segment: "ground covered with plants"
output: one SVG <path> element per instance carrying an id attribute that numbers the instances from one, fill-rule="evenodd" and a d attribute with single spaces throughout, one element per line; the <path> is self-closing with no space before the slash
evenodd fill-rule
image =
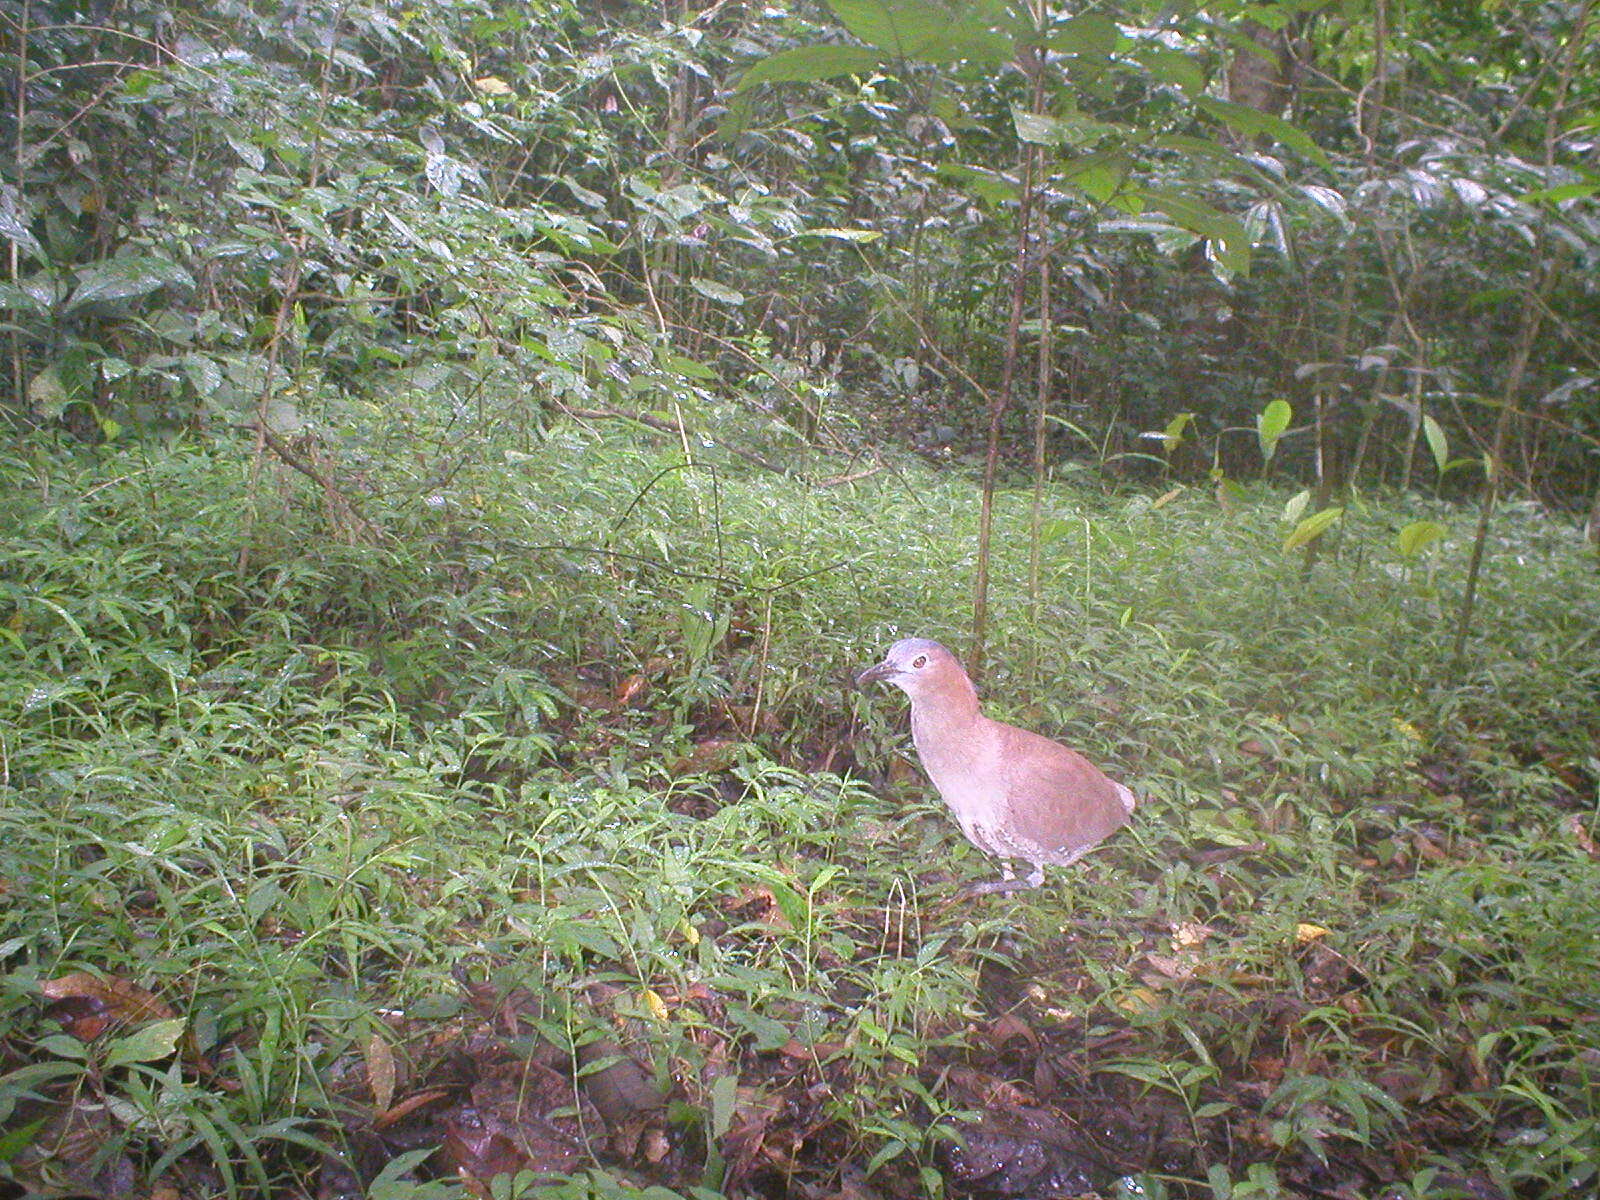
<path id="1" fill-rule="evenodd" d="M 1600 2 L 1430 4 L 1382 0 L 216 0 L 20 1 L 0 10 L 0 1200 L 580 1200 L 1056 1200 L 1519 1200 L 1600 1195 L 1600 176 Z M 976 668 L 992 712 L 1081 748 L 1144 798 L 1132 825 L 1035 894 L 963 900 L 963 885 L 988 873 L 919 773 L 898 692 L 856 692 L 852 674 L 906 634 L 940 637 Z"/>
<path id="2" fill-rule="evenodd" d="M 0 804 L 0 1157 L 9 1189 L 29 1194 L 768 1197 L 1031 1196 L 1487 1197 L 1578 1194 L 1596 1184 L 1600 1066 L 1596 733 L 1600 733 L 1600 595 L 1574 526 L 1528 505 L 1503 513 L 1489 551 L 1483 622 L 1455 663 L 1445 606 L 1459 589 L 1470 520 L 1416 497 L 1365 500 L 1310 570 L 1282 549 L 1284 495 L 1262 488 L 1223 508 L 1209 488 L 1162 494 L 1055 485 L 1045 494 L 1040 589 L 1027 596 L 1028 492 L 998 494 L 993 641 L 983 687 L 995 712 L 1079 745 L 1145 798 L 1132 827 L 1035 894 L 961 900 L 959 884 L 987 872 L 911 764 L 901 700 L 851 690 L 850 672 L 911 631 L 959 640 L 972 567 L 973 482 L 910 461 L 840 484 L 840 463 L 801 454 L 780 474 L 710 449 L 688 470 L 677 437 L 566 423 L 483 456 L 445 480 L 410 477 L 406 456 L 372 457 L 366 539 L 338 540 L 306 480 L 185 439 L 90 451 L 33 445 L 3 461 L 16 516 L 3 587 L 4 804 Z M 1394 530 L 1425 517 L 1445 536 L 1408 558 Z"/>

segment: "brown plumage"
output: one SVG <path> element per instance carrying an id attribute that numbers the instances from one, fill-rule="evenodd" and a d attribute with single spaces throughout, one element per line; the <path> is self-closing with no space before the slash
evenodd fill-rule
<path id="1" fill-rule="evenodd" d="M 880 680 L 901 688 L 911 700 L 911 736 L 924 768 L 970 843 L 1002 861 L 1003 879 L 973 887 L 975 894 L 1039 886 L 1045 864 L 1069 865 L 1127 822 L 1136 802 L 1131 790 L 1113 781 L 1081 755 L 1044 737 L 982 715 L 975 687 L 957 659 L 941 643 L 913 637 L 893 644 L 882 662 L 859 673 L 857 686 Z M 1014 879 L 1010 859 L 1026 860 L 1033 868 L 1024 881 Z"/>

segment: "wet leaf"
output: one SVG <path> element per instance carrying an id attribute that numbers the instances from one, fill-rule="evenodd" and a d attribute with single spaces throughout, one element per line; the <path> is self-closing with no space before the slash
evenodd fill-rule
<path id="1" fill-rule="evenodd" d="M 40 990 L 45 997 L 58 1003 L 51 1008 L 51 1014 L 62 1020 L 68 1032 L 81 1041 L 92 1041 L 112 1027 L 153 1020 L 168 1020 L 175 1017 L 174 1011 L 149 991 L 118 977 L 100 977 L 84 972 L 75 972 L 41 983 Z"/>
<path id="2" fill-rule="evenodd" d="M 182 1037 L 186 1023 L 184 1019 L 177 1017 L 153 1022 L 111 1043 L 104 1061 L 105 1069 L 129 1064 L 154 1061 L 166 1058 L 176 1052 L 178 1041 Z"/>

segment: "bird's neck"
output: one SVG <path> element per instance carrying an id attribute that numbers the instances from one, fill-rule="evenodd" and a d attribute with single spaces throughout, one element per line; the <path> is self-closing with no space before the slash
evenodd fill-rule
<path id="1" fill-rule="evenodd" d="M 976 725 L 980 714 L 977 692 L 968 679 L 962 678 L 933 693 L 912 698 L 912 720 L 914 731 L 920 734 L 937 731 L 936 735 L 957 736 Z"/>

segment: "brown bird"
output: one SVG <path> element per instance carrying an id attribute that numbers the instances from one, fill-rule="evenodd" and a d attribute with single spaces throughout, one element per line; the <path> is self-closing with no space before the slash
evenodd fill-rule
<path id="1" fill-rule="evenodd" d="M 879 680 L 900 687 L 910 697 L 912 738 L 923 767 L 970 842 L 980 850 L 1001 860 L 1003 878 L 971 887 L 972 894 L 1007 892 L 1041 885 L 1044 864 L 1070 865 L 1127 822 L 1136 802 L 1132 791 L 1111 779 L 1081 755 L 1039 735 L 983 716 L 975 687 L 955 656 L 939 642 L 911 637 L 894 643 L 882 662 L 863 671 L 856 678 L 857 687 Z M 1010 859 L 1026 860 L 1033 869 L 1024 880 L 1015 879 Z"/>

